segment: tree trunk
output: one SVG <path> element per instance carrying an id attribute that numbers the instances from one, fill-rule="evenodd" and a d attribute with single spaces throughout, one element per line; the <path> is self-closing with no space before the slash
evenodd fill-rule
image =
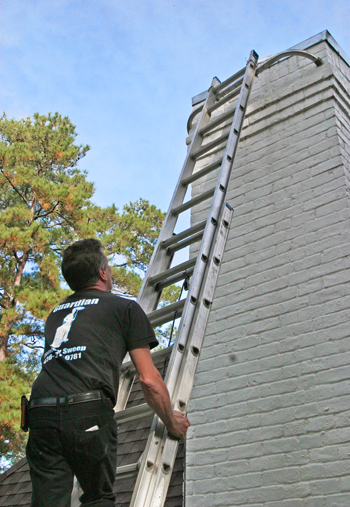
<path id="1" fill-rule="evenodd" d="M 7 341 L 5 337 L 0 337 L 0 362 L 4 360 L 6 356 L 7 346 Z"/>
<path id="2" fill-rule="evenodd" d="M 29 255 L 29 253 L 28 252 L 24 252 L 20 260 L 18 262 L 18 266 L 17 271 L 14 282 L 14 286 L 19 286 L 20 284 L 24 269 L 28 259 Z"/>
<path id="3" fill-rule="evenodd" d="M 12 321 L 5 326 L 1 326 L 3 327 L 0 337 L 0 362 L 4 360 L 5 359 L 7 355 L 7 351 L 8 343 L 11 332 L 12 325 Z"/>

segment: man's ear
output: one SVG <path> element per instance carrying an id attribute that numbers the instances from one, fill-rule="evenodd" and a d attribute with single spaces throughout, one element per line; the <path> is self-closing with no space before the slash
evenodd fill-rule
<path id="1" fill-rule="evenodd" d="M 106 280 L 107 282 L 107 276 L 106 271 L 101 268 L 99 270 L 99 276 L 101 280 L 105 282 Z"/>

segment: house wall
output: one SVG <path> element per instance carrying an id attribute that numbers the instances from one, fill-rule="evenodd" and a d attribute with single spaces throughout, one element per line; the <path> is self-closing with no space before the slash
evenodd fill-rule
<path id="1" fill-rule="evenodd" d="M 350 404 L 349 358 L 350 344 L 350 209 L 349 205 L 350 163 L 349 66 L 324 39 L 308 50 L 325 60 L 320 68 L 305 58 L 292 57 L 275 65 L 255 79 L 227 198 L 235 211 L 189 408 L 191 427 L 187 438 L 185 496 L 185 507 L 241 506 L 258 507 L 348 507 L 350 503 L 350 435 L 349 426 Z M 215 179 L 213 174 L 192 187 L 194 195 L 212 186 Z M 192 223 L 205 219 L 205 211 L 201 205 L 192 214 Z M 200 162 L 198 168 L 212 161 L 220 152 Z"/>

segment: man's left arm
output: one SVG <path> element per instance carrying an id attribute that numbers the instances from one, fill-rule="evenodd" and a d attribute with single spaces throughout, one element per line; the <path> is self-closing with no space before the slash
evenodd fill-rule
<path id="1" fill-rule="evenodd" d="M 167 388 L 159 372 L 154 366 L 150 351 L 149 345 L 146 345 L 129 351 L 132 360 L 137 371 L 142 389 L 147 403 L 161 419 L 171 434 L 180 439 L 184 439 L 190 423 L 186 416 L 181 412 L 172 409 L 169 393 Z"/>

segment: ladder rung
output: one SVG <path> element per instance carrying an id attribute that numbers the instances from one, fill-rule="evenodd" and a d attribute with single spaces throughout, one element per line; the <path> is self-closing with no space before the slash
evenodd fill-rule
<path id="1" fill-rule="evenodd" d="M 160 273 L 159 274 L 149 278 L 149 283 L 152 287 L 153 286 L 167 278 L 168 278 L 178 273 L 185 271 L 190 268 L 194 266 L 196 262 L 196 258 L 195 257 L 191 259 L 171 268 Z"/>
<path id="2" fill-rule="evenodd" d="M 168 246 L 167 253 L 169 254 L 173 254 L 173 253 L 194 243 L 199 241 L 202 238 L 204 230 L 192 235 L 192 236 L 169 247 Z"/>
<path id="3" fill-rule="evenodd" d="M 244 76 L 246 68 L 243 68 L 243 69 L 232 76 L 218 85 L 214 87 L 215 94 L 216 93 L 218 93 L 225 88 L 235 81 L 239 79 L 240 77 Z"/>
<path id="4" fill-rule="evenodd" d="M 206 225 L 206 220 L 204 220 L 178 234 L 172 236 L 166 240 L 162 242 L 162 248 L 167 248 L 172 245 L 204 229 Z"/>
<path id="5" fill-rule="evenodd" d="M 213 187 L 213 188 L 201 194 L 181 205 L 177 207 L 172 210 L 172 214 L 176 216 L 177 215 L 185 211 L 210 198 L 210 197 L 214 195 L 216 187 Z"/>
<path id="6" fill-rule="evenodd" d="M 195 159 L 204 154 L 210 151 L 217 146 L 221 144 L 227 140 L 229 136 L 229 132 L 227 132 L 219 137 L 213 141 L 208 143 L 192 153 L 191 156 L 192 159 Z"/>
<path id="7" fill-rule="evenodd" d="M 166 357 L 170 356 L 172 350 L 172 346 L 153 352 L 151 352 L 152 356 L 153 363 L 156 365 L 163 362 Z M 128 361 L 124 363 L 123 363 L 121 367 L 121 370 L 123 373 L 127 371 L 129 376 L 130 375 L 134 375 L 136 374 L 136 370 L 134 366 L 132 361 Z"/>
<path id="8" fill-rule="evenodd" d="M 236 82 L 242 82 L 242 80 L 238 81 L 244 75 L 245 69 L 244 69 L 233 76 L 216 87 L 213 88 L 219 100 L 231 90 L 236 87 Z M 204 104 L 201 104 L 199 107 L 192 111 L 187 123 L 187 132 L 189 133 L 192 126 L 193 119 L 202 111 Z M 232 87 L 227 87 L 232 83 L 234 83 Z M 214 109 L 217 107 L 215 105 Z M 221 94 L 221 90 L 223 90 Z"/>
<path id="9" fill-rule="evenodd" d="M 114 417 L 118 424 L 123 424 L 138 421 L 136 420 L 152 417 L 154 413 L 150 407 L 146 404 L 141 404 L 115 413 Z"/>
<path id="10" fill-rule="evenodd" d="M 116 476 L 115 481 L 117 482 L 126 480 L 134 478 L 137 474 L 139 469 L 139 462 L 131 464 L 117 467 L 116 472 Z"/>
<path id="11" fill-rule="evenodd" d="M 219 158 L 219 159 L 200 170 L 188 177 L 183 179 L 182 182 L 183 185 L 186 186 L 191 183 L 199 179 L 207 174 L 208 174 L 216 169 L 221 166 L 222 160 L 222 158 Z"/>
<path id="12" fill-rule="evenodd" d="M 228 94 L 237 89 L 240 88 L 243 82 L 243 77 L 236 81 L 230 86 L 226 88 L 220 93 L 220 92 L 216 94 L 217 98 L 217 100 L 219 100 Z"/>
<path id="13" fill-rule="evenodd" d="M 157 310 L 148 314 L 147 315 L 149 319 L 152 326 L 155 327 L 160 326 L 177 318 L 181 317 L 183 308 L 185 304 L 186 298 L 177 302 Z"/>
<path id="14" fill-rule="evenodd" d="M 114 411 L 117 412 L 122 410 L 126 408 L 127 401 L 133 385 L 134 381 L 134 375 L 131 374 L 131 372 L 126 370 L 127 371 L 123 371 L 120 377 L 118 395 L 117 399 L 117 403 L 114 408 Z"/>
<path id="15" fill-rule="evenodd" d="M 194 267 L 192 267 L 183 272 L 180 273 L 168 278 L 165 280 L 156 284 L 156 290 L 159 291 L 163 290 L 166 287 L 186 278 L 190 278 L 192 276 L 194 269 Z"/>
<path id="16" fill-rule="evenodd" d="M 221 115 L 214 120 L 205 127 L 202 128 L 200 132 L 201 135 L 206 135 L 208 132 L 222 123 L 233 116 L 235 112 L 235 108 L 233 108 L 233 109 Z"/>
<path id="17" fill-rule="evenodd" d="M 236 90 L 227 95 L 226 95 L 212 106 L 208 112 L 210 114 L 216 109 L 220 107 L 227 102 L 235 97 L 239 95 L 241 88 L 240 88 Z"/>

